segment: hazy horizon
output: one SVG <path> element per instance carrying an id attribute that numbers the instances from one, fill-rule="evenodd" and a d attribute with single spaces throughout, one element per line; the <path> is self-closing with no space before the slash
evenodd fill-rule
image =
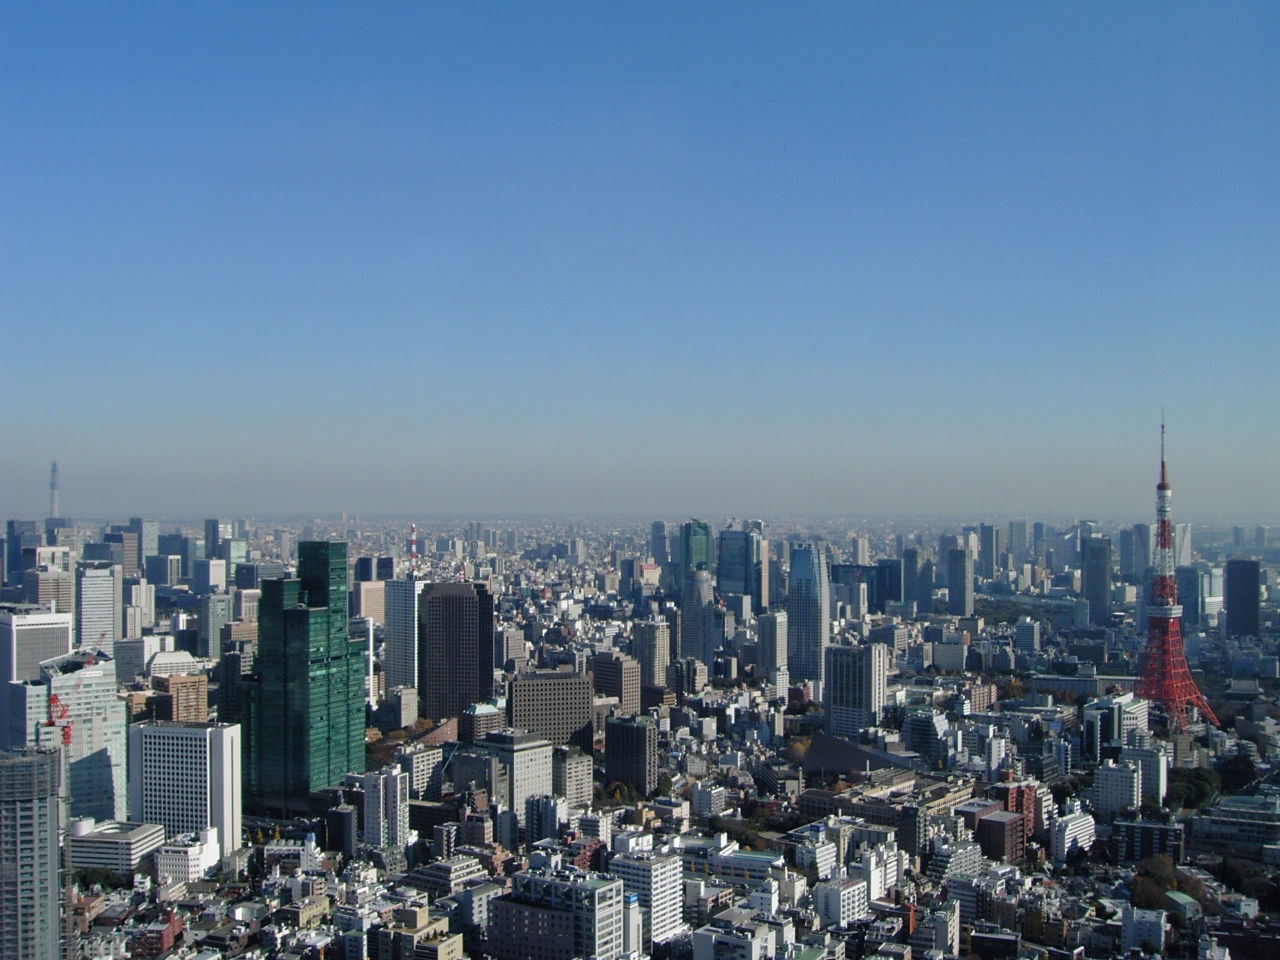
<path id="1" fill-rule="evenodd" d="M 588 5 L 262 8 L 69 5 L 0 10 L 0 297 L 10 411 L 0 426 L 0 509 L 7 518 L 47 514 L 49 461 L 61 465 L 63 511 L 72 516 L 581 516 L 1152 517 L 1162 408 L 1167 418 L 1175 520 L 1273 521 L 1280 452 L 1274 433 L 1280 263 L 1280 7 L 1260 3 L 1213 7 L 984 5 L 604 8 Z"/>

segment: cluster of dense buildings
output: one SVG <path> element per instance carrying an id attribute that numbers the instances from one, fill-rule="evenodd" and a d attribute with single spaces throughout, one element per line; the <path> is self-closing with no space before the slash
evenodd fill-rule
<path id="1" fill-rule="evenodd" d="M 1242 756 L 1263 767 L 1280 756 L 1280 733 L 1258 680 L 1277 676 L 1268 532 L 1191 552 L 1191 528 L 1179 529 L 1179 586 L 1190 661 L 1237 678 L 1234 726 L 1165 734 L 1152 704 L 1133 693 L 1142 641 L 1151 528 L 1106 531 L 1087 521 L 1056 529 L 1027 522 L 872 536 L 820 529 L 775 537 L 761 520 L 646 528 L 465 525 L 426 536 L 387 524 L 266 528 L 223 518 L 165 532 L 151 519 L 93 529 L 59 519 L 6 525 L 0 626 L 0 855 L 23 868 L 0 878 L 0 957 L 267 957 L 399 960 L 472 956 L 558 960 L 660 956 L 783 958 L 1018 956 L 1106 956 L 1165 946 L 1170 911 L 1136 909 L 1123 892 L 1133 864 L 1161 854 L 1182 865 L 1192 844 L 1280 862 L 1280 801 L 1264 787 L 1185 814 L 1164 806 L 1173 779 Z M 1115 872 L 1080 870 L 1085 855 L 1103 849 Z M 1245 919 L 1251 907 L 1223 888 L 1214 901 Z M 979 616 L 979 602 L 1017 604 L 1013 616 Z"/>

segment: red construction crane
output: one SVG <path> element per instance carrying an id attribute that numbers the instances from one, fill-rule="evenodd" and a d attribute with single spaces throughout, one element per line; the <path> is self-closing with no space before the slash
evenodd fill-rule
<path id="1" fill-rule="evenodd" d="M 62 720 L 69 721 L 69 713 L 67 708 L 60 700 L 56 694 L 51 694 L 48 703 L 48 718 L 45 726 L 50 727 L 58 726 L 57 721 Z M 72 728 L 69 722 L 62 726 L 62 741 L 65 746 L 70 746 L 72 737 Z"/>

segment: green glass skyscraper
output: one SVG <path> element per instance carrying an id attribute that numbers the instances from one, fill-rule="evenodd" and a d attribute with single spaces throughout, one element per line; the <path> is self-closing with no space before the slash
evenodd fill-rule
<path id="1" fill-rule="evenodd" d="M 682 524 L 680 528 L 679 551 L 679 586 L 682 592 L 686 583 L 700 566 L 708 570 L 714 570 L 713 539 L 710 527 L 707 523 L 695 519 Z"/>
<path id="2" fill-rule="evenodd" d="M 346 542 L 309 541 L 298 543 L 298 578 L 263 581 L 259 612 L 257 707 L 254 725 L 256 776 L 249 779 L 263 810 L 291 815 L 310 811 L 310 793 L 339 783 L 346 773 L 364 773 L 365 688 L 363 642 L 349 639 L 347 613 L 347 547 Z"/>

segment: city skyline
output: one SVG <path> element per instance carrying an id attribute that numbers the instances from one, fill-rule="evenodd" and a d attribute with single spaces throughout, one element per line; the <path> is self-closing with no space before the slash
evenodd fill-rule
<path id="1" fill-rule="evenodd" d="M 14 394 L 41 399 L 1 425 L 0 500 L 9 516 L 42 516 L 49 461 L 60 462 L 64 511 L 75 517 L 131 514 L 606 515 L 1147 516 L 1154 423 L 1167 408 L 1179 517 L 1270 518 L 1280 452 L 1265 440 L 1273 387 L 1278 118 L 1277 9 L 1249 4 L 1220 9 L 930 7 L 927 14 L 872 8 L 506 11 L 500 23 L 483 11 L 434 7 L 388 15 L 335 8 L 303 20 L 273 11 L 4 11 L 0 35 L 1 281 Z M 328 429 L 281 436 L 271 415 L 302 410 Z M 163 440 L 144 428 L 165 411 Z"/>

